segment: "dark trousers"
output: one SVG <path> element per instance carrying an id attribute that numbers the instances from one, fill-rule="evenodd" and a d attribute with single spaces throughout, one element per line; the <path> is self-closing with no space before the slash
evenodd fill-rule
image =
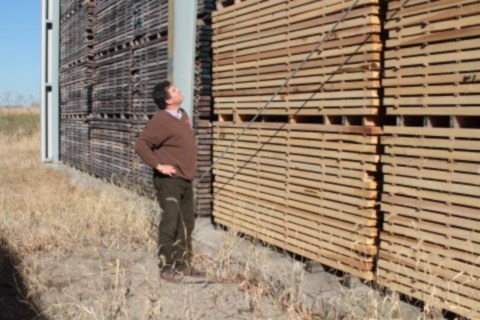
<path id="1" fill-rule="evenodd" d="M 162 211 L 162 216 L 159 228 L 158 238 L 159 246 L 159 254 L 161 261 L 162 267 L 173 267 L 177 265 L 189 264 L 192 252 L 192 234 L 194 227 L 195 215 L 194 210 L 192 182 L 186 180 L 155 175 L 153 179 L 154 185 L 156 189 L 158 202 Z"/>

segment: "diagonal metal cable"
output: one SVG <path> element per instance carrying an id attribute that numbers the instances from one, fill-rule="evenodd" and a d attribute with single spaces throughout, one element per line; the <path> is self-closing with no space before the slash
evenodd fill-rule
<path id="1" fill-rule="evenodd" d="M 264 109 L 266 109 L 279 93 L 287 86 L 289 82 L 299 71 L 303 66 L 320 47 L 323 43 L 329 39 L 333 32 L 338 26 L 347 16 L 357 4 L 361 0 L 355 0 L 352 4 L 348 9 L 342 16 L 327 33 L 324 38 L 319 41 L 316 45 L 309 53 L 297 66 L 293 72 L 287 77 L 282 85 L 276 90 L 268 101 L 262 106 L 254 117 L 250 121 L 242 130 L 241 132 L 236 135 L 234 140 L 228 145 L 222 153 L 204 173 L 198 178 L 194 184 L 195 188 L 203 179 L 213 168 L 225 155 L 231 148 L 250 127 L 261 114 Z"/>

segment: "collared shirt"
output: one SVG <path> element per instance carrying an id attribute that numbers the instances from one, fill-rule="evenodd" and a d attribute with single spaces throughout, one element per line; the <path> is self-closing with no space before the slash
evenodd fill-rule
<path id="1" fill-rule="evenodd" d="M 180 120 L 182 116 L 182 112 L 180 108 L 176 111 L 174 111 L 169 109 L 165 109 L 166 113 L 167 112 L 176 118 Z"/>

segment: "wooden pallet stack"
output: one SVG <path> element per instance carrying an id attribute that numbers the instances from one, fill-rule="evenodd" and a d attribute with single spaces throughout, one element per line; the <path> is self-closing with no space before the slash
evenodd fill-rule
<path id="1" fill-rule="evenodd" d="M 114 49 L 110 52 L 98 52 L 95 56 L 96 72 L 95 85 L 93 89 L 93 112 L 97 114 L 114 114 L 118 115 L 122 114 L 129 113 L 130 109 L 130 101 L 131 97 L 130 86 L 130 73 L 132 54 L 129 47 L 120 49 Z"/>
<path id="2" fill-rule="evenodd" d="M 212 122 L 208 120 L 197 119 L 194 124 L 194 128 L 196 135 L 197 146 L 198 150 L 197 155 L 197 177 L 194 183 L 196 187 L 194 190 L 196 214 L 202 216 L 210 216 L 212 213 L 212 203 L 213 199 L 212 190 L 213 177 L 211 171 L 213 152 L 212 148 L 213 144 L 213 137 Z"/>
<path id="3" fill-rule="evenodd" d="M 211 91 L 212 81 L 212 52 L 211 48 L 212 44 L 212 29 L 210 20 L 205 12 L 202 16 L 198 17 L 197 22 L 196 45 L 195 84 L 195 94 L 194 117 L 198 119 L 211 119 L 212 115 Z"/>
<path id="4" fill-rule="evenodd" d="M 92 110 L 92 89 L 94 80 L 93 77 L 93 68 L 85 65 L 78 65 L 80 66 L 68 67 L 62 67 L 60 71 L 60 80 L 61 84 L 60 95 L 60 105 L 62 114 L 79 114 L 86 115 Z M 79 74 L 80 76 L 71 80 L 69 80 L 71 73 Z"/>
<path id="5" fill-rule="evenodd" d="M 93 91 L 93 113 L 100 114 L 121 115 L 129 112 L 130 107 L 130 70 L 132 62 L 131 43 L 133 39 L 134 28 L 133 19 L 133 9 L 128 0 L 122 0 L 113 2 L 106 0 L 99 0 L 95 7 L 95 12 L 96 22 L 94 26 L 95 41 L 94 54 L 96 69 L 96 82 Z"/>
<path id="6" fill-rule="evenodd" d="M 94 1 L 73 1 L 65 3 L 66 8 L 64 13 L 61 16 L 62 39 L 60 47 L 60 57 L 61 65 L 65 65 L 80 60 L 91 58 L 93 43 L 93 35 L 92 31 L 93 23 L 93 15 Z"/>
<path id="7" fill-rule="evenodd" d="M 385 56 L 385 102 L 387 115 L 396 116 L 397 125 L 385 127 L 385 154 L 382 158 L 384 177 L 384 189 L 381 208 L 386 214 L 381 235 L 378 269 L 378 282 L 388 288 L 424 301 L 430 308 L 445 309 L 472 319 L 480 318 L 480 181 L 479 177 L 480 167 L 480 83 L 476 76 L 480 68 L 480 6 L 478 1 L 459 0 L 455 1 L 446 0 L 424 1 L 389 1 L 386 25 L 388 33 Z"/>
<path id="8" fill-rule="evenodd" d="M 219 163 L 215 166 L 214 201 L 214 216 L 218 223 L 228 226 L 289 251 L 366 279 L 373 279 L 373 258 L 376 252 L 375 242 L 376 234 L 376 212 L 374 208 L 377 194 L 375 179 L 369 174 L 376 169 L 378 157 L 376 153 L 378 128 L 338 126 L 311 124 L 272 123 L 253 124 Z M 215 160 L 232 141 L 244 125 L 230 122 L 217 122 L 214 129 L 215 151 Z"/>
<path id="9" fill-rule="evenodd" d="M 168 0 L 161 0 L 157 1 L 147 0 L 141 0 L 136 2 L 135 12 L 134 10 L 135 20 L 134 24 L 135 26 L 135 35 L 137 36 L 146 34 L 163 33 L 167 32 L 168 26 Z"/>
<path id="10" fill-rule="evenodd" d="M 168 73 L 168 0 L 144 0 L 136 2 L 135 13 L 136 17 L 135 24 L 135 39 L 132 43 L 132 62 L 130 72 L 130 89 L 131 95 L 130 114 L 135 115 L 132 125 L 131 146 L 132 153 L 131 155 L 132 181 L 138 191 L 148 196 L 155 196 L 155 190 L 152 183 L 152 169 L 144 163 L 134 151 L 134 143 L 146 124 L 147 119 L 151 118 L 157 110 L 152 97 L 152 92 L 155 85 L 161 81 L 167 79 Z"/>
<path id="11" fill-rule="evenodd" d="M 152 115 L 158 110 L 152 99 L 152 92 L 155 85 L 161 81 L 167 79 L 168 65 L 168 0 L 142 0 L 135 3 L 135 40 L 132 47 L 132 59 L 130 84 L 132 96 L 130 112 L 135 114 Z"/>
<path id="12" fill-rule="evenodd" d="M 65 163 L 70 165 L 73 167 L 85 172 L 89 172 L 91 168 L 90 161 L 89 134 L 89 125 L 85 122 L 83 117 L 68 115 L 63 115 L 61 119 L 60 136 L 61 160 Z"/>
<path id="13" fill-rule="evenodd" d="M 61 86 L 60 95 L 60 100 L 61 110 L 63 114 L 87 114 L 91 108 L 91 91 L 94 79 L 93 51 L 93 38 L 92 29 L 94 21 L 93 16 L 94 1 L 82 1 L 76 0 L 62 2 L 61 9 L 61 34 L 62 34 L 60 46 L 60 80 Z"/>
<path id="14" fill-rule="evenodd" d="M 92 173 L 99 177 L 109 180 L 128 183 L 131 173 L 131 147 L 130 142 L 132 129 L 129 120 L 118 118 L 95 118 L 90 121 L 90 141 L 92 157 Z"/>
<path id="15" fill-rule="evenodd" d="M 155 197 L 155 189 L 153 185 L 152 176 L 152 170 L 136 153 L 132 153 L 132 160 L 131 165 L 132 175 L 132 179 L 131 181 L 135 189 L 140 193 L 150 197 Z M 145 126 L 147 120 L 142 120 L 140 119 L 132 123 L 132 132 L 131 147 L 133 151 L 135 142 Z"/>
<path id="16" fill-rule="evenodd" d="M 330 6 L 316 1 L 290 1 L 272 0 L 259 4 L 248 1 L 218 11 L 214 18 L 215 35 L 213 44 L 215 61 L 213 82 L 215 102 L 215 112 L 220 115 L 234 113 L 254 115 L 260 108 L 283 83 L 285 79 L 318 43 L 325 37 L 352 2 L 340 0 Z M 306 115 L 376 115 L 379 107 L 378 93 L 381 43 L 379 34 L 380 29 L 378 1 L 362 1 L 336 29 L 328 41 L 322 44 L 319 52 L 315 53 L 263 114 L 299 116 Z"/>
<path id="17" fill-rule="evenodd" d="M 151 93 L 154 84 L 167 77 L 167 50 L 166 21 L 168 21 L 168 1 L 142 0 L 144 1 L 136 1 L 133 6 L 129 1 L 119 1 L 114 4 L 98 6 L 97 15 L 96 32 L 103 35 L 97 39 L 95 50 L 95 58 L 97 65 L 97 84 L 94 91 L 94 111 L 98 113 L 119 114 L 153 114 L 156 110 L 151 98 Z"/>
<path id="18" fill-rule="evenodd" d="M 337 22 L 352 5 L 354 1 L 293 1 L 281 0 L 259 1 L 247 0 L 218 10 L 213 16 L 214 45 L 213 81 L 214 111 L 220 120 L 214 123 L 214 157 L 215 161 L 236 138 L 312 49 L 334 29 L 329 37 L 289 83 L 260 114 L 262 114 L 231 148 L 215 167 L 214 200 L 214 215 L 217 222 L 308 258 L 366 279 L 373 279 L 374 258 L 376 254 L 377 222 L 376 202 L 378 198 L 376 169 L 379 161 L 378 139 L 381 129 L 376 126 L 379 106 L 381 43 L 378 1 L 360 1 L 336 27 Z"/>
<path id="19" fill-rule="evenodd" d="M 114 47 L 123 45 L 128 41 L 133 39 L 134 33 L 134 7 L 131 0 L 119 0 L 115 1 L 105 0 L 98 0 L 98 3 L 95 7 L 95 14 L 96 22 L 94 26 L 95 44 L 95 51 L 98 52 L 109 50 Z"/>
<path id="20" fill-rule="evenodd" d="M 121 179 L 128 177 L 127 182 L 144 189 L 149 184 L 145 182 L 146 174 L 150 180 L 152 173 L 134 153 L 133 145 L 138 134 L 137 129 L 144 126 L 145 118 L 152 115 L 156 110 L 151 97 L 151 91 L 156 83 L 167 77 L 167 40 L 166 31 L 168 19 L 168 1 L 147 0 L 135 1 L 121 0 L 123 1 L 99 1 L 95 9 L 96 19 L 95 29 L 96 40 L 95 51 L 96 81 L 93 93 L 93 117 L 102 123 L 99 127 L 92 127 L 92 137 L 91 141 L 93 173 L 101 177 L 110 178 L 115 175 Z M 107 125 L 111 127 L 108 137 L 103 131 Z M 110 169 L 107 164 L 117 157 L 117 161 Z M 122 141 L 116 141 L 116 136 L 123 136 Z M 92 125 L 99 126 L 95 121 Z"/>
<path id="21" fill-rule="evenodd" d="M 72 121 L 79 121 L 87 130 L 89 139 L 79 139 L 87 142 L 86 155 L 91 148 L 90 171 L 97 176 L 109 179 L 125 177 L 144 192 L 152 196 L 153 187 L 151 181 L 152 170 L 144 164 L 133 151 L 133 145 L 144 124 L 157 110 L 152 100 L 151 94 L 154 85 L 167 77 L 167 52 L 168 0 L 115 1 L 111 0 L 71 0 L 62 2 L 62 57 L 64 62 L 62 71 L 61 82 L 64 88 L 61 93 L 63 109 L 71 113 L 62 124 L 66 126 L 62 132 L 69 132 L 73 126 Z M 210 15 L 214 5 L 212 1 L 200 1 L 199 12 L 199 27 L 197 65 L 198 69 L 194 125 L 199 135 L 199 175 L 210 166 L 212 154 L 211 149 L 212 142 L 211 121 L 211 40 Z M 211 213 L 211 173 L 198 186 L 196 191 L 197 211 L 204 215 Z M 64 136 L 62 141 L 63 155 L 66 159 L 77 157 L 78 146 L 70 146 L 71 138 Z M 81 16 L 79 8 L 85 8 Z M 87 38 L 78 41 L 82 35 Z M 76 116 L 81 110 L 82 116 Z M 76 129 L 76 133 L 84 132 Z"/>
<path id="22" fill-rule="evenodd" d="M 198 0 L 197 3 L 197 16 L 202 18 L 203 19 L 207 19 L 211 18 L 212 13 L 215 9 L 216 8 L 215 4 L 215 0 Z"/>
<path id="23" fill-rule="evenodd" d="M 89 0 L 75 0 L 73 1 L 62 1 L 60 8 L 60 29 L 61 34 L 60 49 L 60 115 L 61 119 L 60 140 L 62 152 L 61 160 L 81 170 L 89 171 L 89 128 L 85 120 L 92 107 L 92 88 L 94 81 L 93 48 L 93 35 L 92 30 L 94 22 L 93 10 L 95 1 Z"/>
<path id="24" fill-rule="evenodd" d="M 212 189 L 213 177 L 210 169 L 212 164 L 212 145 L 213 141 L 212 136 L 213 107 L 211 95 L 212 75 L 212 36 L 211 17 L 215 4 L 213 0 L 199 0 L 197 3 L 197 19 L 195 71 L 195 86 L 193 116 L 193 126 L 196 133 L 198 149 L 197 168 L 197 176 L 195 192 L 196 214 L 203 216 L 208 216 L 212 214 Z M 202 180 L 197 180 L 202 176 Z"/>
<path id="25" fill-rule="evenodd" d="M 132 99 L 131 112 L 141 114 L 153 115 L 157 110 L 152 97 L 153 88 L 159 82 L 167 79 L 168 59 L 168 44 L 166 35 L 157 34 L 151 39 L 139 41 L 132 51 L 133 60 L 131 70 L 131 78 L 130 83 L 131 87 Z"/>

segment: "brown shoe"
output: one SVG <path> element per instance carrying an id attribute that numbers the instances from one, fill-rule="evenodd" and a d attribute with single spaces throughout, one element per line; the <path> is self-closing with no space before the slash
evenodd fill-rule
<path id="1" fill-rule="evenodd" d="M 168 282 L 175 283 L 180 283 L 183 277 L 183 275 L 182 273 L 175 270 L 173 270 L 169 268 L 166 269 L 161 271 L 160 274 L 160 278 Z"/>
<path id="2" fill-rule="evenodd" d="M 176 267 L 176 270 L 182 273 L 186 276 L 193 277 L 205 277 L 205 272 L 202 271 L 193 267 L 190 267 L 186 265 L 180 265 Z"/>

